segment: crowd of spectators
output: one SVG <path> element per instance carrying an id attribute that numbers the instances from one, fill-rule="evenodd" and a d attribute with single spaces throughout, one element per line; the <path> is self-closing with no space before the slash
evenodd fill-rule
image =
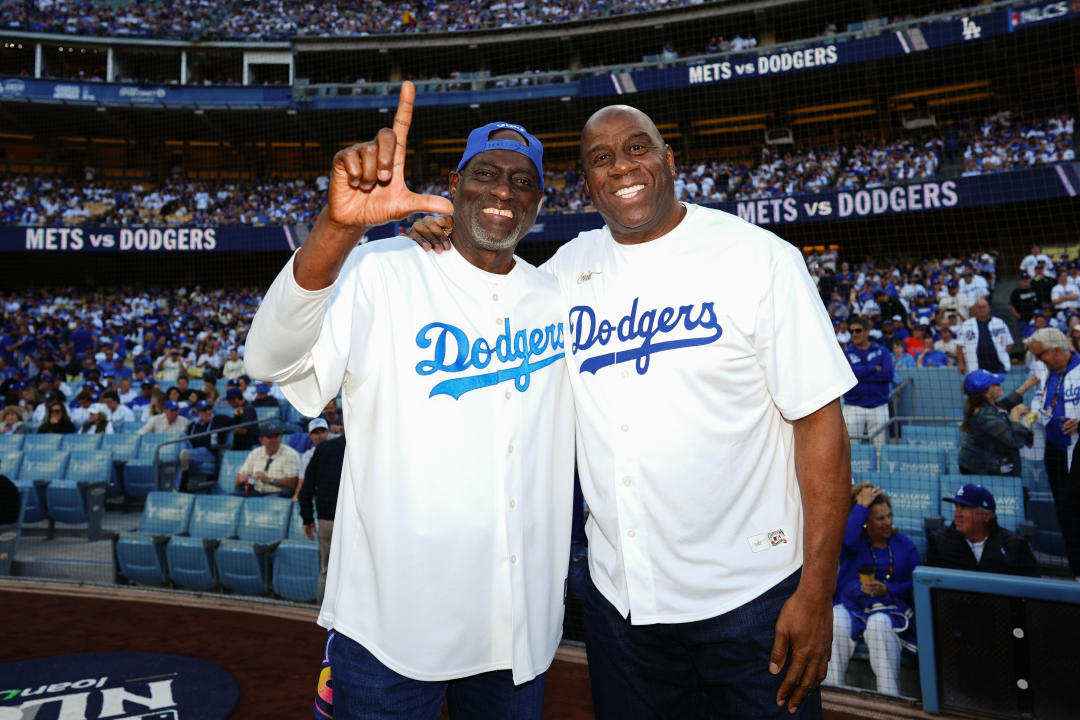
<path id="1" fill-rule="evenodd" d="M 175 402 L 177 411 L 193 418 L 198 400 L 219 400 L 213 390 L 209 398 L 201 380 L 220 378 L 241 381 L 245 374 L 242 355 L 247 329 L 261 296 L 254 288 L 215 289 L 153 288 L 137 291 L 127 288 L 86 293 L 74 288 L 47 287 L 25 292 L 0 292 L 3 320 L 0 324 L 0 404 L 20 409 L 18 421 L 37 424 L 45 422 L 52 403 L 64 406 L 63 416 L 72 418 L 75 431 L 104 405 L 108 420 L 114 421 L 118 406 L 110 402 L 112 390 L 120 403 L 139 412 L 127 420 L 143 422 L 167 409 L 166 402 Z M 257 387 L 244 380 L 241 389 L 254 400 Z"/>
<path id="2" fill-rule="evenodd" d="M 96 179 L 89 175 L 79 182 L 46 175 L 0 175 L 0 225 L 55 226 L 88 223 L 110 226 L 199 224 L 204 225 L 244 224 L 254 226 L 313 223 L 322 206 L 327 179 L 198 181 L 170 180 L 160 184 Z M 926 179 L 938 176 L 943 139 L 937 135 L 918 138 L 895 138 L 859 143 L 850 150 L 842 145 L 767 150 L 759 162 L 733 159 L 704 159 L 678 164 L 675 188 L 681 200 L 700 203 L 718 203 L 840 190 L 857 190 Z M 1054 154 L 1030 151 L 1032 162 L 1006 163 L 994 170 L 1019 169 L 1073 158 L 1073 116 L 1062 114 L 1018 125 L 1013 144 L 1054 146 Z M 548 172 L 544 213 L 571 213 L 593 210 L 581 174 L 575 169 Z M 984 138 L 997 137 L 1004 125 L 988 119 L 965 147 L 965 156 L 996 155 L 1006 146 L 993 146 Z M 418 192 L 449 195 L 445 177 L 411 183 Z M 964 171 L 965 175 L 992 171 Z"/>
<path id="3" fill-rule="evenodd" d="M 543 3 L 528 3 L 523 0 L 499 0 L 490 3 L 473 0 L 426 0 L 422 2 L 399 0 L 348 1 L 328 4 L 301 0 L 237 0 L 223 4 L 202 0 L 182 0 L 170 3 L 116 3 L 87 0 L 0 0 L 6 29 L 75 35 L 166 38 L 194 40 L 276 40 L 307 36 L 356 36 L 392 33 L 460 31 L 569 22 L 619 14 L 642 12 L 698 3 L 702 0 L 607 0 L 599 3 L 582 0 L 553 0 Z"/>
<path id="4" fill-rule="evenodd" d="M 866 259 L 861 263 L 838 262 L 835 252 L 811 253 L 806 260 L 834 326 L 839 344 L 847 348 L 852 342 L 847 320 L 861 316 L 873 340 L 895 353 L 894 366 L 908 367 L 963 366 L 960 327 L 974 315 L 973 309 L 980 300 L 989 300 L 997 284 L 997 259 L 995 251 L 980 250 L 963 256 L 948 255 L 911 262 Z M 1019 341 L 1043 327 L 1057 328 L 1066 334 L 1076 350 L 1080 353 L 1080 256 L 1072 258 L 1065 254 L 1055 259 L 1044 256 L 1020 268 L 1020 283 L 1008 298 L 997 298 L 1003 303 L 1007 301 L 1012 318 L 1019 330 Z"/>
<path id="5" fill-rule="evenodd" d="M 1074 118 L 1065 112 L 1048 118 L 1042 118 L 1020 115 L 1006 111 L 984 119 L 967 133 L 967 146 L 964 152 L 964 176 L 1028 168 L 1075 160 L 1074 141 Z"/>
<path id="6" fill-rule="evenodd" d="M 930 178 L 936 174 L 940 163 L 941 152 L 944 142 L 941 137 L 934 136 L 919 139 L 903 138 L 888 140 L 882 138 L 872 143 L 860 143 L 851 150 L 836 185 L 838 189 L 855 190 Z"/>

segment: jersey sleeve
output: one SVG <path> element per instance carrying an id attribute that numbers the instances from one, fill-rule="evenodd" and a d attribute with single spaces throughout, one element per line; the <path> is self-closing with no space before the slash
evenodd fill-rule
<path id="1" fill-rule="evenodd" d="M 824 307 L 798 250 L 788 246 L 773 252 L 769 278 L 759 303 L 755 334 L 758 359 L 765 372 L 767 386 L 778 409 L 790 421 L 802 418 L 840 397 L 855 385 L 856 381 L 848 362 L 842 352 Z"/>
<path id="2" fill-rule="evenodd" d="M 255 378 L 278 383 L 287 399 L 306 416 L 318 416 L 328 401 L 336 396 L 350 367 L 355 371 L 360 363 L 350 363 L 353 353 L 365 354 L 371 315 L 371 301 L 361 278 L 361 258 L 372 254 L 354 250 L 343 267 L 336 283 L 327 288 L 312 291 L 299 287 L 294 278 L 292 257 L 273 282 L 254 318 L 247 338 L 245 361 L 248 371 Z"/>

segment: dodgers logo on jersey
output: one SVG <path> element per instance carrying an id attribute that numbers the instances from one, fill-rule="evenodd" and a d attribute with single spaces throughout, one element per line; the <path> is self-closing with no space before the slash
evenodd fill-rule
<path id="1" fill-rule="evenodd" d="M 573 341 L 571 350 L 575 354 L 586 351 L 594 346 L 603 347 L 609 344 L 613 337 L 622 342 L 641 341 L 638 347 L 588 357 L 580 363 L 580 373 L 594 373 L 607 366 L 634 360 L 638 374 L 644 375 L 648 370 L 652 354 L 680 348 L 710 344 L 720 338 L 723 332 L 712 302 L 703 302 L 698 306 L 694 304 L 645 310 L 639 312 L 639 298 L 635 298 L 628 313 L 614 323 L 606 319 L 597 320 L 595 311 L 587 305 L 574 306 L 570 311 L 569 323 Z M 677 330 L 680 326 L 687 331 L 701 330 L 705 333 L 697 336 L 656 342 L 656 338 Z"/>
<path id="2" fill-rule="evenodd" d="M 519 363 L 490 372 L 442 380 L 432 388 L 429 397 L 445 394 L 457 399 L 467 392 L 512 380 L 519 391 L 523 392 L 528 389 L 532 373 L 550 365 L 564 356 L 563 323 L 549 325 L 544 328 L 524 329 L 512 332 L 509 319 L 504 319 L 504 330 L 492 344 L 482 337 L 472 341 L 465 331 L 449 323 L 433 322 L 421 328 L 416 337 L 416 345 L 422 349 L 433 349 L 433 359 L 420 361 L 415 368 L 418 374 L 424 376 L 436 373 L 462 373 L 470 369 L 483 370 L 496 358 L 503 363 Z"/>

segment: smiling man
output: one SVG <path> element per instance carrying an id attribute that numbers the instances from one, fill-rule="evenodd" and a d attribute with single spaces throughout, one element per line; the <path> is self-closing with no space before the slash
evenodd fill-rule
<path id="1" fill-rule="evenodd" d="M 752 717 L 820 717 L 820 700 L 812 693 L 826 673 L 831 637 L 831 604 L 850 482 L 849 447 L 838 400 L 855 382 L 800 252 L 774 235 L 725 213 L 676 200 L 674 155 L 648 116 L 629 106 L 609 106 L 592 115 L 581 134 L 582 159 L 588 191 L 607 225 L 564 244 L 544 268 L 557 277 L 569 315 L 567 358 L 578 418 L 582 490 L 591 509 L 588 523 L 590 583 L 585 596 L 586 640 L 594 702 L 598 718 L 729 716 Z"/>
<path id="2" fill-rule="evenodd" d="M 414 195 L 404 185 L 405 144 L 415 90 L 404 83 L 393 130 L 383 129 L 374 140 L 342 151 L 334 159 L 328 204 L 305 242 L 269 289 L 248 336 L 245 363 L 254 377 L 278 382 L 287 398 L 306 415 L 315 416 L 341 389 L 347 444 L 319 624 L 331 630 L 327 646 L 335 717 L 439 718 L 445 696 L 453 717 L 539 719 L 546 672 L 560 641 L 569 551 L 573 477 L 573 413 L 563 351 L 564 333 L 556 280 L 513 255 L 518 241 L 533 225 L 543 193 L 542 145 L 521 126 L 496 122 L 473 130 L 450 184 L 451 199 Z M 439 255 L 428 254 L 403 237 L 356 246 L 366 229 L 415 212 L 453 212 L 452 249 Z M 430 425 L 441 429 L 430 436 L 416 431 Z"/>
<path id="3" fill-rule="evenodd" d="M 850 487 L 849 444 L 838 400 L 855 382 L 800 252 L 774 235 L 725 213 L 676 200 L 674 155 L 649 117 L 635 108 L 619 105 L 601 109 L 588 120 L 581 137 L 582 162 L 589 193 L 607 225 L 568 242 L 541 268 L 557 276 L 568 323 L 567 358 L 577 414 L 581 486 L 590 510 L 588 525 L 590 582 L 585 593 L 585 634 L 595 712 L 599 719 L 715 717 L 821 717 L 820 697 L 813 693 L 826 673 L 832 637 L 832 598 Z M 444 250 L 449 221 L 428 218 L 411 234 L 425 249 Z"/>

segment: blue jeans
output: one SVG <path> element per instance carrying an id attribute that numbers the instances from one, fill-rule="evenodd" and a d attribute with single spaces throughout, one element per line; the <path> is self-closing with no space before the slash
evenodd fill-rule
<path id="1" fill-rule="evenodd" d="M 402 676 L 384 665 L 361 645 L 341 633 L 332 630 L 328 639 L 327 654 L 331 670 L 333 720 L 437 720 L 440 716 L 445 696 L 451 719 L 480 720 L 539 720 L 541 716 L 546 675 L 541 674 L 529 682 L 515 687 L 510 670 L 494 671 L 447 681 L 419 681 Z"/>
<path id="2" fill-rule="evenodd" d="M 217 474 L 217 456 L 213 451 L 206 447 L 190 447 L 189 471 L 195 473 L 205 475 L 212 476 Z"/>
<path id="3" fill-rule="evenodd" d="M 803 700 L 794 716 L 789 714 L 785 706 L 777 706 L 776 697 L 791 659 L 775 677 L 768 672 L 769 658 L 774 639 L 774 627 L 782 605 L 795 590 L 802 572 L 798 571 L 753 600 L 723 615 L 705 620 L 675 624 L 632 625 L 599 592 L 591 580 L 587 584 L 584 605 L 585 637 L 595 715 L 598 720 L 695 719 L 800 718 L 810 720 L 821 718 L 820 694 L 816 691 Z"/>

